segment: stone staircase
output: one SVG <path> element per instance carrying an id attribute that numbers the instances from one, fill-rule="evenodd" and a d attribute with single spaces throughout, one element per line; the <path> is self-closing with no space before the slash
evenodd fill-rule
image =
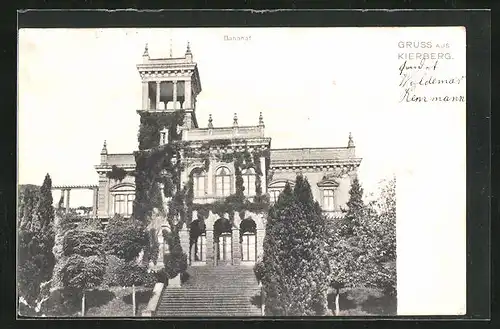
<path id="1" fill-rule="evenodd" d="M 156 317 L 222 317 L 227 316 L 250 317 L 261 317 L 260 300 L 260 289 L 254 275 L 252 267 L 246 266 L 205 266 L 191 267 L 187 270 L 190 276 L 187 282 L 183 283 L 181 287 L 166 287 L 161 296 L 156 312 Z"/>

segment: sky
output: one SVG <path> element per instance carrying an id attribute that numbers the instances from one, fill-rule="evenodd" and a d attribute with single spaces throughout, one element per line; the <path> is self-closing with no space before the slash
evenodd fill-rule
<path id="1" fill-rule="evenodd" d="M 375 31 L 362 34 L 351 29 L 219 29 L 35 29 L 21 30 L 19 34 L 19 184 L 41 184 L 46 173 L 50 173 L 54 185 L 75 184 L 96 184 L 98 179 L 94 167 L 99 161 L 99 154 L 105 139 L 110 153 L 126 153 L 136 149 L 139 117 L 136 113 L 141 104 L 141 86 L 136 64 L 140 63 L 145 43 L 149 43 L 150 57 L 168 57 L 172 47 L 173 57 L 184 56 L 188 40 L 199 69 L 203 89 L 197 100 L 197 115 L 200 126 L 207 126 L 208 114 L 212 114 L 215 126 L 228 126 L 232 124 L 233 113 L 237 113 L 241 125 L 257 125 L 259 112 L 263 112 L 267 136 L 272 138 L 272 147 L 326 147 L 347 146 L 349 131 L 353 134 L 358 156 L 363 158 L 359 175 L 367 190 L 375 190 L 377 181 L 392 174 L 395 138 L 390 118 L 394 113 L 385 95 L 372 86 L 379 83 L 392 59 L 384 53 L 372 53 L 367 57 L 367 48 L 379 46 L 376 38 L 370 37 Z M 225 41 L 225 37 L 249 37 L 250 41 Z M 79 199 L 73 196 L 72 204 Z"/>
<path id="2" fill-rule="evenodd" d="M 403 92 L 400 69 L 404 62 L 400 55 L 445 53 L 450 55 L 430 70 L 420 68 L 407 71 L 414 82 L 424 75 L 447 80 L 465 75 L 465 29 L 461 27 L 379 28 L 318 28 L 118 29 L 25 29 L 19 31 L 18 120 L 18 183 L 41 184 L 46 173 L 50 174 L 54 185 L 81 184 L 97 184 L 98 178 L 94 168 L 99 161 L 103 141 L 107 139 L 108 153 L 128 153 L 136 149 L 139 117 L 136 111 L 141 105 L 141 83 L 136 67 L 148 42 L 151 57 L 168 57 L 171 49 L 175 58 L 183 56 L 188 40 L 200 74 L 202 90 L 197 99 L 197 116 L 200 127 L 206 127 L 208 115 L 212 113 L 214 126 L 230 126 L 236 111 L 240 125 L 257 125 L 259 112 L 263 113 L 267 136 L 272 138 L 272 148 L 299 147 L 335 147 L 347 145 L 349 132 L 353 135 L 357 155 L 363 159 L 359 169 L 359 178 L 367 194 L 376 191 L 380 180 L 396 174 L 397 180 L 398 313 L 403 314 L 459 314 L 465 311 L 465 168 L 466 157 L 465 102 L 401 102 Z M 465 95 L 465 83 L 417 86 L 410 91 L 421 96 Z M 91 196 L 71 192 L 71 206 L 91 205 Z M 239 41 L 228 41 L 226 37 L 244 37 Z M 408 65 L 420 64 L 410 58 Z"/>

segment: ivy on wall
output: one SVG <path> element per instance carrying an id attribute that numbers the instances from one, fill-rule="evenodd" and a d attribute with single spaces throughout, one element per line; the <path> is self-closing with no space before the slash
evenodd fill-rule
<path id="1" fill-rule="evenodd" d="M 111 171 L 106 173 L 107 178 L 122 182 L 124 178 L 125 178 L 127 174 L 126 170 L 122 168 L 112 164 Z"/>
<path id="2" fill-rule="evenodd" d="M 169 141 L 180 140 L 180 133 L 177 132 L 177 127 L 182 125 L 184 122 L 185 113 L 182 109 L 174 112 L 140 112 L 140 126 L 138 135 L 139 143 L 139 150 L 151 149 L 158 146 L 160 142 L 160 131 L 164 128 L 168 129 L 169 135 Z"/>
<path id="3" fill-rule="evenodd" d="M 164 232 L 166 243 L 178 253 L 178 247 L 179 231 L 184 223 L 188 228 L 193 220 L 193 211 L 197 209 L 197 218 L 202 224 L 211 211 L 221 217 L 227 213 L 232 224 L 235 212 L 239 212 L 243 220 L 245 210 L 257 213 L 267 212 L 269 205 L 269 200 L 267 196 L 262 194 L 262 169 L 260 163 L 260 157 L 269 157 L 269 150 L 256 150 L 250 152 L 244 139 L 224 139 L 204 141 L 200 148 L 194 149 L 188 143 L 181 140 L 181 136 L 176 129 L 184 123 L 184 111 L 161 113 L 142 112 L 138 136 L 139 140 L 139 151 L 135 152 L 136 168 L 135 172 L 136 194 L 134 205 L 134 217 L 145 223 L 151 215 L 154 208 L 166 212 L 171 232 Z M 181 177 L 181 172 L 186 169 L 187 163 L 182 161 L 182 158 L 202 160 L 203 168 L 198 169 L 208 171 L 212 157 L 221 162 L 234 163 L 236 192 L 221 200 L 208 204 L 200 204 L 194 203 L 193 185 L 193 175 L 196 171 L 190 172 L 187 183 L 182 186 Z M 255 186 L 256 194 L 253 201 L 248 200 L 244 195 L 244 184 L 242 172 L 252 167 L 256 174 Z M 210 150 L 229 147 L 232 143 L 244 143 L 243 151 L 219 154 Z M 172 265 L 172 276 L 179 269 L 184 267 L 183 256 L 179 256 L 169 261 Z M 160 145 L 160 132 L 163 128 L 167 128 L 169 132 L 169 144 Z M 170 198 L 168 209 L 164 209 L 163 197 Z M 190 239 L 192 245 L 197 237 L 191 235 Z"/>

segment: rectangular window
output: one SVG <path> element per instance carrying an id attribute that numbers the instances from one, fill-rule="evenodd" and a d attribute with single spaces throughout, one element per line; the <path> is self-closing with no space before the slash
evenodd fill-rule
<path id="1" fill-rule="evenodd" d="M 196 178 L 195 176 L 194 187 L 194 192 L 196 197 L 203 197 L 205 194 L 205 177 L 203 176 L 197 176 Z"/>
<path id="2" fill-rule="evenodd" d="M 113 204 L 114 214 L 119 214 L 126 217 L 132 215 L 133 211 L 133 204 L 135 199 L 135 195 L 120 194 L 116 194 L 115 196 L 114 194 L 114 199 Z"/>
<path id="3" fill-rule="evenodd" d="M 135 198 L 135 195 L 131 194 L 132 195 L 128 195 L 127 208 L 127 215 L 130 216 L 133 214 L 133 206 Z"/>
<path id="4" fill-rule="evenodd" d="M 224 235 L 219 237 L 219 260 L 227 261 L 231 260 L 231 244 L 232 240 L 230 235 Z"/>
<path id="5" fill-rule="evenodd" d="M 323 210 L 328 211 L 333 211 L 334 209 L 334 190 L 330 189 L 327 189 L 323 190 Z"/>
<path id="6" fill-rule="evenodd" d="M 216 186 L 217 194 L 221 196 L 229 196 L 230 194 L 231 188 L 230 183 L 230 177 L 228 176 L 218 176 L 216 179 Z"/>
<path id="7" fill-rule="evenodd" d="M 255 194 L 255 175 L 245 175 L 244 182 L 245 191 L 244 191 L 246 196 L 254 196 Z"/>
<path id="8" fill-rule="evenodd" d="M 270 190 L 270 196 L 271 202 L 277 202 L 281 191 L 277 189 L 272 189 L 274 190 Z"/>
<path id="9" fill-rule="evenodd" d="M 256 242 L 254 234 L 246 234 L 243 236 L 242 247 L 242 260 L 245 261 L 255 261 L 256 257 L 256 250 L 255 246 Z"/>

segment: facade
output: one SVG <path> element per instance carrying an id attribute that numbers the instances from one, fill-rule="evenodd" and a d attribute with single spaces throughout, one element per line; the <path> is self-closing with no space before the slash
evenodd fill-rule
<path id="1" fill-rule="evenodd" d="M 256 164 L 261 167 L 262 194 L 268 194 L 271 202 L 275 201 L 287 182 L 293 186 L 296 176 L 299 172 L 308 179 L 315 199 L 320 203 L 324 212 L 334 218 L 340 216 L 349 196 L 350 183 L 362 160 L 356 157 L 353 139 L 349 134 L 346 147 L 271 149 L 271 138 L 266 136 L 263 114 L 256 116 L 255 125 L 240 125 L 235 112 L 232 127 L 216 127 L 210 114 L 207 127 L 200 127 L 196 117 L 196 99 L 202 90 L 199 72 L 188 44 L 185 56 L 181 58 L 150 58 L 147 45 L 143 55 L 143 62 L 136 66 L 142 81 L 142 104 L 138 112 L 173 112 L 181 109 L 186 113 L 182 132 L 182 140 L 188 142 L 192 149 L 202 148 L 206 141 L 231 140 L 231 143 L 210 147 L 210 154 L 222 154 L 248 147 L 252 152 L 265 151 Z M 261 252 L 265 229 L 266 216 L 246 211 L 244 219 L 238 213 L 231 228 L 220 224 L 224 219 L 210 212 L 205 222 L 205 228 L 194 241 L 188 239 L 196 221 L 189 227 L 184 227 L 181 233 L 181 242 L 184 250 L 189 249 L 190 265 L 219 264 L 253 264 Z M 134 177 L 127 175 L 121 182 L 108 178 L 107 174 L 115 165 L 131 173 L 135 168 L 134 154 L 109 154 L 105 141 L 101 153 L 101 161 L 96 167 L 99 178 L 95 208 L 99 218 L 105 221 L 118 213 L 126 217 L 131 215 L 135 196 Z M 182 179 L 185 183 L 194 169 L 193 178 L 194 202 L 200 204 L 214 202 L 235 192 L 235 167 L 230 163 L 222 162 L 215 156 L 210 158 L 208 168 L 196 158 L 186 158 L 187 167 L 182 173 Z M 245 196 L 250 199 L 256 195 L 256 171 L 251 168 L 242 171 Z M 167 129 L 160 131 L 160 144 L 168 143 L 169 133 Z M 249 230 L 239 230 L 243 225 L 254 228 Z M 159 234 L 159 242 L 163 245 L 161 234 Z"/>

